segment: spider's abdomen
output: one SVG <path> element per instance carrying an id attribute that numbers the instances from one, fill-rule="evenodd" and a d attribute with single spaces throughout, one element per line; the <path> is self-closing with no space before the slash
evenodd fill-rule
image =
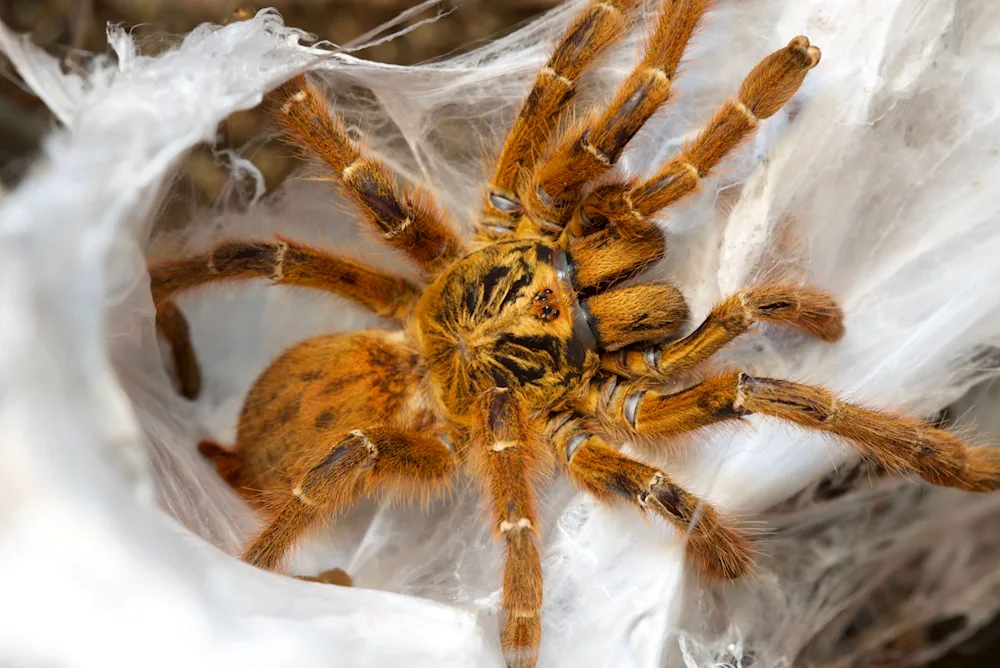
<path id="1" fill-rule="evenodd" d="M 415 351 L 401 344 L 404 338 L 400 332 L 370 331 L 321 336 L 306 340 L 290 348 L 263 371 L 248 394 L 240 419 L 234 453 L 240 458 L 241 472 L 236 484 L 258 497 L 261 493 L 288 492 L 296 478 L 308 470 L 327 454 L 330 443 L 349 431 L 384 424 L 416 430 L 426 429 L 434 420 L 431 412 L 421 405 L 420 364 Z"/>
<path id="2" fill-rule="evenodd" d="M 565 275 L 565 257 L 560 250 L 535 240 L 496 243 L 471 254 L 453 266 L 425 291 L 416 310 L 416 333 L 429 367 L 435 395 L 452 418 L 460 423 L 468 416 L 476 387 L 508 387 L 522 394 L 530 408 L 539 409 L 557 404 L 582 385 L 595 370 L 597 362 L 590 331 L 582 317 L 572 288 Z"/>

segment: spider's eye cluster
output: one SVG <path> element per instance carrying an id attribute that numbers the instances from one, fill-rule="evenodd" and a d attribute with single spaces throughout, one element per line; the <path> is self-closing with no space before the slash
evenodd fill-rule
<path id="1" fill-rule="evenodd" d="M 559 317 L 561 313 L 561 307 L 557 299 L 552 296 L 554 292 L 552 288 L 545 288 L 536 293 L 531 311 L 540 319 L 546 321 L 550 321 Z"/>

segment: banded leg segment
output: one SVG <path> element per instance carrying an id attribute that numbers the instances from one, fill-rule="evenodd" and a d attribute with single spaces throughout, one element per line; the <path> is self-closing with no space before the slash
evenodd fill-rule
<path id="1" fill-rule="evenodd" d="M 403 279 L 380 273 L 363 265 L 279 236 L 277 241 L 249 240 L 233 240 L 222 242 L 210 250 L 193 257 L 163 261 L 150 267 L 152 293 L 155 304 L 159 305 L 177 293 L 215 282 L 267 278 L 278 284 L 315 288 L 346 297 L 389 319 L 404 323 L 420 294 L 417 288 Z"/>
<path id="2" fill-rule="evenodd" d="M 523 212 L 518 194 L 523 183 L 528 180 L 535 165 L 548 143 L 550 136 L 575 93 L 581 76 L 603 51 L 622 34 L 628 21 L 630 12 L 639 0 L 592 0 L 572 22 L 545 65 L 541 68 L 512 128 L 505 141 L 484 204 L 484 218 L 478 234 L 487 239 L 494 239 L 513 230 Z"/>
<path id="3" fill-rule="evenodd" d="M 463 245 L 457 234 L 444 222 L 443 215 L 434 205 L 432 195 L 411 185 L 401 190 L 397 183 L 398 177 L 381 160 L 365 152 L 350 136 L 344 120 L 338 115 L 332 115 L 324 96 L 300 75 L 285 84 L 272 94 L 277 103 L 275 117 L 288 142 L 309 156 L 322 159 L 329 167 L 343 194 L 357 205 L 384 242 L 410 258 L 431 278 L 465 253 Z"/>
<path id="4" fill-rule="evenodd" d="M 244 549 L 242 560 L 270 571 L 277 568 L 294 543 L 319 519 L 345 509 L 361 496 L 379 492 L 397 492 L 409 497 L 425 497 L 446 488 L 455 469 L 452 453 L 440 440 L 428 436 L 382 427 L 375 427 L 363 431 L 355 430 L 338 440 L 296 483 L 289 498 L 276 508 L 265 527 Z"/>
<path id="5" fill-rule="evenodd" d="M 604 502 L 623 500 L 643 512 L 652 511 L 673 525 L 687 538 L 686 553 L 701 573 L 717 579 L 737 579 L 751 570 L 752 560 L 748 541 L 742 534 L 723 520 L 714 508 L 680 487 L 662 471 L 613 450 L 599 437 L 584 431 L 577 420 L 572 420 L 559 428 L 555 438 L 557 449 L 575 484 Z"/>
<path id="6" fill-rule="evenodd" d="M 585 199 L 582 216 L 593 224 L 614 223 L 649 217 L 694 191 L 711 170 L 755 131 L 759 121 L 768 118 L 780 109 L 800 87 L 806 75 L 820 60 L 820 50 L 810 45 L 808 39 L 800 36 L 795 38 L 784 48 L 768 56 L 751 71 L 742 84 L 737 96 L 724 102 L 699 135 L 652 178 L 638 185 L 624 181 L 597 188 Z"/>
<path id="7" fill-rule="evenodd" d="M 615 355 L 605 355 L 602 359 L 602 369 L 630 378 L 644 377 L 665 380 L 672 374 L 692 368 L 709 358 L 756 323 L 761 321 L 783 324 L 828 342 L 835 342 L 843 336 L 844 331 L 842 311 L 831 296 L 814 288 L 780 285 L 761 285 L 733 294 L 715 307 L 703 323 L 693 332 L 680 340 L 630 349 Z"/>
<path id="8" fill-rule="evenodd" d="M 536 496 L 532 480 L 551 468 L 551 461 L 546 461 L 547 449 L 541 447 L 538 433 L 509 389 L 497 388 L 484 393 L 477 403 L 476 412 L 477 419 L 472 432 L 473 452 L 470 457 L 477 477 L 483 486 L 496 532 L 504 541 L 506 553 L 503 581 L 502 606 L 507 615 L 502 636 L 502 645 L 509 668 L 533 668 L 536 663 L 541 631 L 540 612 L 542 601 L 542 574 L 538 545 Z"/>
<path id="9" fill-rule="evenodd" d="M 826 389 L 776 379 L 755 377 L 736 372 L 710 378 L 680 393 L 664 394 L 628 385 L 618 385 L 605 394 L 598 410 L 604 422 L 633 436 L 650 440 L 670 437 L 753 413 L 774 417 L 845 439 L 864 456 L 893 471 L 913 471 L 933 484 L 973 491 L 991 491 L 1000 489 L 1000 449 L 967 446 L 949 432 L 931 427 L 912 417 L 863 407 L 842 401 Z"/>
<path id="10" fill-rule="evenodd" d="M 688 43 L 711 0 L 661 0 L 661 10 L 648 39 L 644 58 L 619 87 L 607 108 L 576 127 L 563 138 L 554 151 L 536 171 L 532 187 L 525 193 L 526 207 L 538 220 L 558 224 L 545 231 L 558 234 L 567 213 L 571 213 L 578 203 L 576 195 L 582 185 L 601 176 L 615 165 L 630 140 L 668 99 L 678 66 Z"/>

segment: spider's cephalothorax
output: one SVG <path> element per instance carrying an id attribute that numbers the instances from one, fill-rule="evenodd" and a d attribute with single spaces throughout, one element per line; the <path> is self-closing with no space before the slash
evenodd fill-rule
<path id="1" fill-rule="evenodd" d="M 319 92 L 298 76 L 275 93 L 275 117 L 290 144 L 323 161 L 374 232 L 423 270 L 422 286 L 289 239 L 226 241 L 195 257 L 157 263 L 150 268 L 158 327 L 171 343 L 184 395 L 196 396 L 201 380 L 184 319 L 170 297 L 206 283 L 256 278 L 329 291 L 351 299 L 395 322 L 398 328 L 317 337 L 293 346 L 261 373 L 246 400 L 232 449 L 204 441 L 200 450 L 215 460 L 220 474 L 265 513 L 267 524 L 246 548 L 242 558 L 264 568 L 277 568 L 290 548 L 317 519 L 336 514 L 364 493 L 424 498 L 446 486 L 460 466 L 477 480 L 506 553 L 503 579 L 504 647 L 509 665 L 534 666 L 540 640 L 542 592 L 534 489 L 556 464 L 580 487 L 604 501 L 620 500 L 670 521 L 685 537 L 687 553 L 699 570 L 712 578 L 738 578 L 752 566 L 748 541 L 732 522 L 674 482 L 665 472 L 617 451 L 626 438 L 642 447 L 756 412 L 840 437 L 889 470 L 911 471 L 936 484 L 983 492 L 1000 488 L 1000 457 L 994 449 L 966 446 L 952 435 L 913 418 L 845 403 L 825 389 L 735 371 L 712 375 L 680 393 L 665 391 L 676 374 L 698 366 L 759 321 L 782 324 L 832 343 L 843 335 L 842 314 L 831 296 L 807 286 L 766 284 L 749 287 L 722 301 L 690 335 L 673 338 L 688 316 L 685 301 L 675 287 L 650 281 L 623 285 L 665 254 L 665 236 L 652 219 L 664 208 L 696 190 L 712 169 L 794 94 L 821 54 L 800 36 L 759 63 L 699 134 L 649 179 L 604 179 L 641 126 L 667 101 L 679 60 L 709 0 L 663 0 L 642 60 L 607 105 L 551 141 L 585 68 L 625 29 L 639 0 L 593 0 L 578 14 L 540 72 L 499 155 L 473 242 L 466 242 L 444 223 L 428 192 L 400 188 L 385 165 L 354 142 Z"/>
<path id="2" fill-rule="evenodd" d="M 476 395 L 485 386 L 508 388 L 517 393 L 529 411 L 545 410 L 564 402 L 574 391 L 579 395 L 598 368 L 595 333 L 573 287 L 567 253 L 540 240 L 513 240 L 489 245 L 459 261 L 424 291 L 415 311 L 415 334 L 427 363 L 436 398 L 451 421 L 467 426 L 472 419 Z"/>

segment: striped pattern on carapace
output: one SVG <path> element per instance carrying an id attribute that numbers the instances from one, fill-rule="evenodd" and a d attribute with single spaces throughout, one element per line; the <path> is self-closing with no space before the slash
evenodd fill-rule
<path id="1" fill-rule="evenodd" d="M 783 326 L 832 344 L 844 334 L 842 314 L 833 297 L 810 286 L 774 284 L 751 286 L 725 299 L 687 337 L 671 338 L 685 325 L 689 312 L 681 292 L 666 283 L 640 280 L 642 272 L 666 253 L 665 237 L 653 217 L 664 207 L 693 192 L 712 169 L 794 94 L 821 54 L 800 36 L 753 68 L 735 97 L 725 102 L 699 135 L 649 179 L 588 182 L 610 170 L 639 128 L 666 101 L 679 61 L 709 2 L 705 0 L 662 0 L 644 58 L 604 109 L 584 116 L 583 124 L 552 137 L 583 73 L 628 24 L 635 0 L 593 0 L 582 9 L 540 72 L 496 163 L 475 241 L 466 244 L 443 220 L 429 193 L 397 184 L 396 176 L 348 135 L 345 124 L 301 75 L 272 95 L 278 124 L 294 148 L 322 162 L 370 230 L 422 270 L 422 283 L 411 282 L 290 239 L 232 239 L 194 256 L 155 263 L 150 270 L 159 330 L 171 341 L 184 394 L 194 396 L 201 381 L 186 322 L 171 298 L 209 283 L 254 279 L 333 292 L 383 315 L 391 327 L 311 338 L 285 351 L 257 378 L 245 402 L 233 447 L 203 441 L 200 451 L 216 462 L 219 474 L 260 510 L 266 522 L 242 553 L 245 560 L 263 568 L 278 569 L 290 550 L 317 521 L 340 513 L 359 498 L 371 495 L 424 502 L 447 490 L 461 468 L 478 482 L 495 536 L 504 546 L 502 644 L 509 666 L 531 668 L 538 660 L 543 593 L 536 492 L 556 465 L 567 470 L 573 482 L 603 502 L 621 501 L 676 526 L 693 564 L 708 577 L 735 580 L 752 569 L 752 551 L 746 534 L 720 511 L 683 488 L 665 472 L 617 450 L 622 441 L 653 447 L 684 434 L 757 413 L 841 438 L 891 471 L 912 471 L 935 484 L 982 492 L 1000 488 L 1000 450 L 967 446 L 953 435 L 910 417 L 845 402 L 825 389 L 736 371 L 712 375 L 678 393 L 663 389 L 762 321 Z"/>

